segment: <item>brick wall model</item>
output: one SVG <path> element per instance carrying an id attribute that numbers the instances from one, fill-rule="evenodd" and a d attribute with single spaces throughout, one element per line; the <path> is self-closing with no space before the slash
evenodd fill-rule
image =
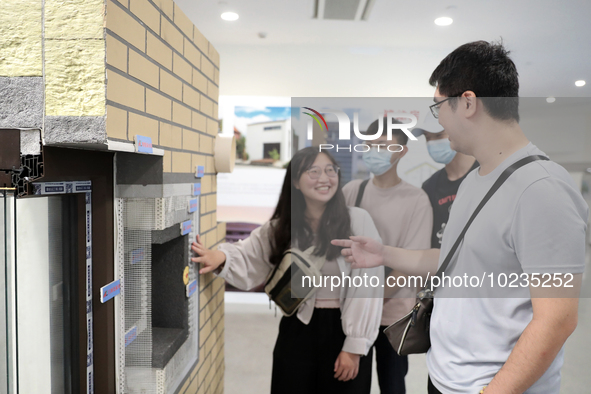
<path id="1" fill-rule="evenodd" d="M 107 121 L 106 128 L 108 140 L 133 141 L 135 135 L 150 136 L 155 147 L 164 149 L 163 171 L 165 183 L 193 182 L 196 166 L 205 166 L 205 175 L 201 180 L 202 204 L 200 230 L 208 247 L 214 246 L 218 239 L 207 231 L 216 228 L 216 181 L 213 154 L 215 137 L 218 132 L 217 114 L 218 110 L 219 54 L 172 0 L 108 0 L 106 4 L 106 65 L 107 87 L 106 100 Z"/>
<path id="2" fill-rule="evenodd" d="M 207 246 L 213 246 L 218 239 L 205 232 L 216 227 L 215 206 L 216 183 L 213 155 L 214 139 L 218 132 L 217 112 L 218 108 L 219 54 L 172 0 L 126 0 L 118 1 L 108 0 L 106 15 L 107 135 L 110 140 L 132 141 L 135 135 L 150 136 L 155 146 L 164 149 L 163 169 L 166 183 L 191 182 L 197 165 L 205 166 L 205 176 L 201 179 L 202 204 L 200 228 Z"/>
<path id="3" fill-rule="evenodd" d="M 172 0 L 107 0 L 106 5 L 106 92 L 107 136 L 110 140 L 133 141 L 135 135 L 150 136 L 155 146 L 164 150 L 163 170 L 165 183 L 194 182 L 196 165 L 205 166 L 205 175 L 201 179 L 200 234 L 207 247 L 214 247 L 225 239 L 225 225 L 216 223 L 216 180 L 213 156 L 214 139 L 218 132 L 218 116 L 219 54 Z M 179 393 L 223 393 L 224 358 L 223 354 L 224 312 L 223 306 L 224 292 L 223 280 L 208 274 L 200 278 L 200 324 L 199 363 L 182 384 Z"/>
<path id="4" fill-rule="evenodd" d="M 109 141 L 134 142 L 134 135 L 151 136 L 154 147 L 163 149 L 163 183 L 194 183 L 196 165 L 205 166 L 205 174 L 201 180 L 200 215 L 199 232 L 207 247 L 214 248 L 225 239 L 225 225 L 216 221 L 216 171 L 214 165 L 214 140 L 218 132 L 219 55 L 215 49 L 172 0 L 4 0 L 0 17 L 0 127 L 38 128 L 42 132 L 44 145 L 83 144 L 85 148 L 105 148 Z M 183 383 L 179 393 L 223 393 L 224 282 L 210 274 L 200 277 L 200 325 L 199 362 Z"/>

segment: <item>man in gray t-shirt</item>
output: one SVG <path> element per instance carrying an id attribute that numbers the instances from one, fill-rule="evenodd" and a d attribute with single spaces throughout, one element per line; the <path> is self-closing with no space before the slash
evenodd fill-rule
<path id="1" fill-rule="evenodd" d="M 493 298 L 479 297 L 479 293 L 463 287 L 442 287 L 437 290 L 431 322 L 431 336 L 432 346 L 427 355 L 427 363 L 431 381 L 443 393 L 475 393 L 490 382 L 508 359 L 515 345 L 534 316 L 532 302 L 541 301 L 528 299 L 529 292 L 522 294 L 525 298 L 513 298 L 514 294 L 502 294 L 511 290 L 517 297 L 521 288 L 508 287 L 514 276 L 520 278 L 521 273 L 540 276 L 544 274 L 563 273 L 583 273 L 585 250 L 583 239 L 588 208 L 567 171 L 555 163 L 547 161 L 537 161 L 517 170 L 484 207 L 466 234 L 464 241 L 446 272 L 447 276 L 481 276 L 485 273 L 485 287 L 490 290 L 491 273 L 495 286 L 490 294 Z M 509 157 L 486 176 L 480 176 L 478 170 L 471 171 L 462 183 L 451 211 L 442 246 L 440 260 L 446 256 L 471 214 L 503 170 L 511 164 L 529 155 L 545 155 L 530 143 Z M 560 369 L 564 358 L 561 349 L 544 374 L 528 389 L 527 393 L 558 393 L 560 385 Z"/>
<path id="2" fill-rule="evenodd" d="M 584 267 L 585 238 L 589 209 L 566 170 L 554 162 L 539 160 L 517 169 L 490 199 L 471 225 L 445 273 L 449 277 L 474 277 L 485 279 L 483 288 L 472 289 L 458 282 L 436 290 L 431 321 L 431 348 L 427 355 L 429 394 L 452 394 L 559 393 L 564 343 L 576 328 L 578 308 L 577 291 L 565 293 L 557 278 L 564 284 L 567 280 L 578 288 Z M 333 244 L 345 247 L 342 252 L 355 267 L 369 267 L 384 264 L 406 275 L 432 275 L 444 259 L 477 206 L 502 172 L 525 156 L 545 154 L 527 140 L 519 125 L 517 70 L 502 45 L 479 41 L 460 46 L 445 58 L 431 75 L 430 83 L 437 88 L 431 110 L 449 135 L 452 149 L 475 157 L 481 166 L 468 174 L 457 193 L 444 234 L 441 250 L 414 251 L 384 246 L 365 237 L 353 237 L 349 240 L 333 240 Z M 541 288 L 549 276 L 554 287 Z M 508 286 L 514 276 L 519 289 L 513 289 Z"/>

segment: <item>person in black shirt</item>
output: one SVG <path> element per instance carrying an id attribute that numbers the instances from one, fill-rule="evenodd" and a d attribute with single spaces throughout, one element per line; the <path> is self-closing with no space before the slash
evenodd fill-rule
<path id="1" fill-rule="evenodd" d="M 454 199 L 461 183 L 468 173 L 480 166 L 473 157 L 457 152 L 450 148 L 449 136 L 435 118 L 429 115 L 421 127 L 412 129 L 413 134 L 417 137 L 424 135 L 427 141 L 427 150 L 435 162 L 445 164 L 445 167 L 436 172 L 422 184 L 422 188 L 427 193 L 433 209 L 433 227 L 431 241 L 431 248 L 440 248 L 443 234 Z"/>

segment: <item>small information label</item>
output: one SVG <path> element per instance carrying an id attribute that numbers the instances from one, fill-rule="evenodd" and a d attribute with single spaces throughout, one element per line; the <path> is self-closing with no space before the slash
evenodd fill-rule
<path id="1" fill-rule="evenodd" d="M 64 193 L 65 191 L 65 185 L 60 185 L 62 186 L 47 186 L 45 189 L 46 194 L 53 193 Z"/>
<path id="2" fill-rule="evenodd" d="M 135 137 L 135 146 L 136 152 L 141 153 L 147 153 L 151 154 L 153 153 L 152 142 L 151 138 L 143 136 L 137 135 Z"/>
<path id="3" fill-rule="evenodd" d="M 204 166 L 197 166 L 196 173 L 196 177 L 198 178 L 202 178 L 204 175 Z"/>
<path id="4" fill-rule="evenodd" d="M 185 235 L 190 233 L 192 230 L 192 220 L 188 220 L 180 224 L 181 228 L 181 235 Z"/>
<path id="5" fill-rule="evenodd" d="M 196 211 L 198 207 L 198 199 L 192 199 L 189 201 L 189 205 L 188 212 L 191 213 L 192 213 Z"/>
<path id="6" fill-rule="evenodd" d="M 132 265 L 142 261 L 143 260 L 145 255 L 143 247 L 139 249 L 136 249 L 131 252 L 131 263 Z"/>
<path id="7" fill-rule="evenodd" d="M 35 194 L 41 195 L 48 194 L 62 194 L 66 192 L 66 182 L 51 182 L 49 183 L 40 183 L 34 185 Z"/>
<path id="8" fill-rule="evenodd" d="M 91 181 L 75 181 L 73 182 L 55 182 L 37 183 L 33 184 L 34 188 L 34 194 L 38 195 L 57 194 L 84 193 L 92 192 L 92 185 Z"/>
<path id="9" fill-rule="evenodd" d="M 92 186 L 91 181 L 81 181 L 79 182 L 73 182 L 73 192 L 88 192 L 92 190 Z"/>
<path id="10" fill-rule="evenodd" d="M 201 194 L 201 183 L 195 183 L 193 189 L 193 195 L 196 196 Z"/>
<path id="11" fill-rule="evenodd" d="M 101 288 L 101 303 L 104 303 L 111 299 L 120 294 L 121 289 L 120 280 L 117 280 Z"/>
<path id="12" fill-rule="evenodd" d="M 197 280 L 192 280 L 186 287 L 186 294 L 188 298 L 190 297 L 196 292 L 197 288 Z"/>
<path id="13" fill-rule="evenodd" d="M 134 341 L 137 337 L 137 326 L 133 326 L 126 332 L 125 337 L 125 347 L 126 347 Z"/>

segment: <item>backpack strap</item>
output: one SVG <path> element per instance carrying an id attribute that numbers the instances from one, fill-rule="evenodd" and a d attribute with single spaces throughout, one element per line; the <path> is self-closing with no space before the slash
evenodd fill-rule
<path id="1" fill-rule="evenodd" d="M 360 207 L 360 204 L 364 194 L 364 191 L 369 181 L 369 179 L 366 179 L 360 184 L 356 200 L 355 205 L 355 207 Z"/>

